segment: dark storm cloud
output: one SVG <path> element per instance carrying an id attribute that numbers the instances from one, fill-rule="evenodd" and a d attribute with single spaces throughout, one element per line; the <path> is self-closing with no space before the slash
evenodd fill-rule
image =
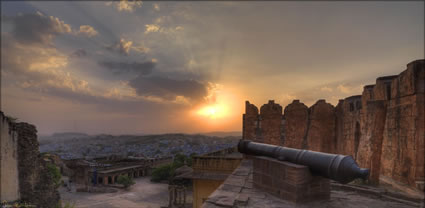
<path id="1" fill-rule="evenodd" d="M 183 96 L 195 100 L 199 100 L 206 96 L 208 92 L 208 88 L 206 84 L 200 82 L 195 80 L 178 80 L 170 78 L 164 77 L 155 76 L 149 77 L 139 76 L 135 79 L 130 81 L 129 84 L 131 87 L 135 88 L 138 95 L 145 96 L 154 96 L 161 97 L 167 99 L 174 99 L 178 96 Z"/>
<path id="2" fill-rule="evenodd" d="M 73 57 L 79 58 L 86 57 L 87 55 L 87 54 L 86 50 L 79 48 L 81 49 L 78 49 L 71 54 L 70 56 Z"/>
<path id="3" fill-rule="evenodd" d="M 12 33 L 15 39 L 21 43 L 28 44 L 32 44 L 36 43 L 43 44 L 51 44 L 52 39 L 56 36 L 60 34 L 71 33 L 72 31 L 70 25 L 66 24 L 58 18 L 51 16 L 46 16 L 39 12 L 33 14 L 19 14 L 16 16 L 3 16 L 2 19 L 5 23 L 12 23 L 14 27 Z"/>
<path id="4" fill-rule="evenodd" d="M 1 38 L 1 51 L 2 61 L 1 65 L 4 72 L 14 74 L 18 78 L 23 78 L 30 81 L 48 79 L 47 75 L 35 70 L 29 70 L 32 64 L 43 64 L 47 65 L 51 64 L 55 65 L 55 64 L 59 65 L 64 64 L 66 57 L 59 53 L 56 49 L 47 47 L 43 45 L 27 45 L 19 43 L 19 41 L 10 34 L 6 33 L 2 33 Z"/>
<path id="5" fill-rule="evenodd" d="M 60 99 L 72 102 L 72 103 L 85 104 L 96 105 L 96 111 L 106 113 L 110 113 L 112 112 L 133 115 L 136 113 L 139 113 L 145 115 L 153 114 L 157 114 L 160 112 L 165 112 L 170 113 L 176 109 L 182 109 L 186 106 L 177 104 L 152 102 L 147 100 L 123 100 L 88 94 L 73 91 L 69 89 L 61 88 L 50 88 L 41 90 L 36 88 L 29 88 L 28 92 L 36 93 L 40 93 Z M 140 108 L 141 105 L 144 108 Z"/>
<path id="6" fill-rule="evenodd" d="M 99 65 L 111 71 L 115 74 L 120 75 L 118 74 L 133 73 L 137 73 L 141 75 L 146 75 L 150 74 L 155 66 L 155 62 L 150 61 L 142 62 L 133 62 L 131 63 L 123 62 L 103 61 L 102 62 L 98 62 Z"/>

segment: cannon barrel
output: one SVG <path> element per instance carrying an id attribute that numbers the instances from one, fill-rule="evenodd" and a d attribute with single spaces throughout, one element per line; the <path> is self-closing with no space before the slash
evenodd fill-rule
<path id="1" fill-rule="evenodd" d="M 286 161 L 301 165 L 308 166 L 310 170 L 313 174 L 322 176 L 336 181 L 342 183 L 348 183 L 357 178 L 367 179 L 369 175 L 369 169 L 360 168 L 351 156 L 326 153 L 285 147 L 254 142 L 247 140 L 240 140 L 238 147 L 238 152 L 245 154 L 250 155 L 271 157 L 282 161 Z"/>

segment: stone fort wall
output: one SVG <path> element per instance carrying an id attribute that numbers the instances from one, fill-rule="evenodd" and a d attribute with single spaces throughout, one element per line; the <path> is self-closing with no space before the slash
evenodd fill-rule
<path id="1" fill-rule="evenodd" d="M 408 64 L 406 70 L 395 76 L 378 77 L 374 85 L 368 85 L 364 87 L 362 95 L 353 96 L 340 100 L 335 107 L 324 100 L 318 100 L 313 106 L 309 107 L 297 100 L 285 107 L 282 114 L 282 107 L 272 101 L 262 106 L 259 112 L 256 106 L 246 101 L 246 111 L 243 117 L 243 139 L 283 146 L 325 152 L 350 155 L 355 159 L 360 166 L 371 169 L 370 183 L 379 183 L 379 178 L 386 177 L 398 182 L 423 189 L 424 175 L 424 143 L 425 137 L 424 130 L 425 126 L 424 117 L 425 60 L 417 60 Z"/>
<path id="2" fill-rule="evenodd" d="M 19 199 L 19 185 L 18 162 L 18 137 L 17 132 L 13 130 L 14 126 L 12 122 L 0 112 L 0 130 L 1 128 L 0 142 L 0 200 L 14 201 Z"/>
<path id="3" fill-rule="evenodd" d="M 0 200 L 9 202 L 20 201 L 39 207 L 53 208 L 57 206 L 60 199 L 60 195 L 47 167 L 47 163 L 43 160 L 39 152 L 39 144 L 37 138 L 37 131 L 34 125 L 22 122 L 16 123 L 7 118 L 0 110 L 0 127 L 1 131 L 0 150 Z"/>

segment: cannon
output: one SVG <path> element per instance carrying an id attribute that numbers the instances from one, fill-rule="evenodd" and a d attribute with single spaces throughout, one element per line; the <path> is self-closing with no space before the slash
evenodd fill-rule
<path id="1" fill-rule="evenodd" d="M 238 147 L 238 151 L 244 154 L 258 156 L 264 156 L 301 165 L 308 166 L 312 174 L 322 176 L 344 184 L 352 181 L 357 178 L 367 179 L 369 175 L 369 169 L 360 168 L 351 156 L 319 152 L 307 150 L 303 150 L 267 144 L 254 142 L 247 140 L 240 140 Z"/>

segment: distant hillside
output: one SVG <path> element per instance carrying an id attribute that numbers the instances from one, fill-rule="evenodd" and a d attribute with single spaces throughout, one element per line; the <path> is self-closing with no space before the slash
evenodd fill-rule
<path id="1" fill-rule="evenodd" d="M 212 136 L 215 135 L 229 135 L 233 134 L 237 135 L 237 133 L 219 132 L 215 132 L 210 135 L 192 134 L 173 134 L 151 135 L 122 135 L 116 136 L 103 134 L 99 135 L 90 135 L 79 133 L 56 133 L 50 136 L 39 136 L 40 152 L 47 152 L 57 154 L 63 158 L 68 158 L 97 157 L 111 155 L 133 155 L 151 157 L 161 157 L 174 155 L 178 153 L 188 155 L 193 154 L 203 154 L 235 146 L 241 137 L 239 136 Z"/>

